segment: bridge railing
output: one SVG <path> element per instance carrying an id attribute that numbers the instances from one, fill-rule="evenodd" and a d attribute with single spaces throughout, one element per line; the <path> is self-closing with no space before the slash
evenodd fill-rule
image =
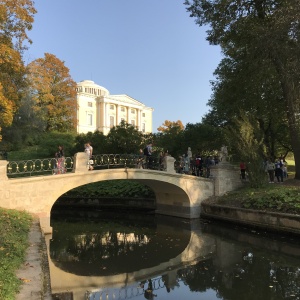
<path id="1" fill-rule="evenodd" d="M 60 164 L 59 159 L 53 158 L 47 158 L 35 159 L 19 161 L 9 161 L 7 167 L 7 176 L 10 178 L 42 175 L 46 175 L 59 174 L 73 171 L 74 165 L 74 157 L 65 157 L 64 161 Z M 97 154 L 93 156 L 93 166 L 95 170 L 107 169 L 112 168 L 141 168 L 157 170 L 161 170 L 158 158 L 154 157 L 150 159 L 142 158 L 138 155 L 130 154 Z"/>
<path id="2" fill-rule="evenodd" d="M 160 170 L 159 158 L 154 157 L 148 158 L 133 154 L 97 154 L 93 156 L 93 163 L 94 161 L 93 167 L 96 169 L 123 168 L 127 167 L 128 168 L 144 168 L 149 169 Z"/>
<path id="3" fill-rule="evenodd" d="M 16 177 L 21 177 L 37 175 L 47 175 L 59 173 L 64 173 L 69 172 L 73 170 L 74 161 L 74 157 L 66 157 L 60 166 L 58 159 L 54 158 L 47 158 L 35 159 L 20 161 L 9 161 L 7 167 L 7 176 L 11 178 Z"/>

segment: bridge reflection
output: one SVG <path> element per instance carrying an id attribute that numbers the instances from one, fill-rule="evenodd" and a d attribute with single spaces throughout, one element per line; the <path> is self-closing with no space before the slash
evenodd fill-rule
<path id="1" fill-rule="evenodd" d="M 131 285 L 117 289 L 100 289 L 92 291 L 86 291 L 86 299 L 93 300 L 112 300 L 110 299 L 118 300 L 133 299 L 140 296 L 149 294 L 150 299 L 152 293 L 155 297 L 155 292 L 161 289 L 170 289 L 166 280 L 168 278 L 167 274 L 159 277 L 150 279 L 145 283 L 141 283 L 137 285 Z M 181 279 L 177 279 L 175 283 L 182 281 Z M 185 272 L 189 272 L 189 270 L 185 270 Z"/>
<path id="2" fill-rule="evenodd" d="M 158 289 L 170 289 L 178 284 L 178 271 L 184 276 L 184 272 L 188 272 L 188 266 L 193 265 L 202 260 L 208 259 L 215 251 L 215 240 L 209 235 L 201 233 L 199 222 L 182 222 L 182 226 L 174 233 L 174 228 L 167 218 L 166 222 L 161 222 L 154 228 L 143 228 L 145 235 L 143 241 L 147 241 L 142 245 L 131 235 L 131 242 L 124 242 L 124 235 L 120 235 L 112 244 L 100 238 L 103 232 L 94 232 L 90 237 L 77 231 L 74 236 L 69 236 L 67 244 L 61 241 L 66 241 L 66 235 L 61 233 L 54 227 L 53 235 L 46 236 L 49 258 L 52 293 L 57 294 L 72 292 L 72 299 L 128 299 L 154 292 Z M 103 254 L 107 247 L 113 247 L 113 251 L 104 258 Z M 63 246 L 59 249 L 54 245 L 58 239 Z M 81 235 L 81 246 L 78 243 Z M 83 248 L 82 241 L 86 241 Z"/>

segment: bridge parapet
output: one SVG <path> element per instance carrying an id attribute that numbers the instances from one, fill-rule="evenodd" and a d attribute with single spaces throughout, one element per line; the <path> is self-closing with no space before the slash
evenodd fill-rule
<path id="1" fill-rule="evenodd" d="M 88 172 L 87 161 L 87 155 L 83 152 L 78 152 L 80 153 L 76 153 L 74 157 L 74 167 L 73 172 L 75 173 Z"/>
<path id="2" fill-rule="evenodd" d="M 0 160 L 0 181 L 4 181 L 8 180 L 7 173 L 7 167 L 8 161 L 4 160 Z"/>
<path id="3" fill-rule="evenodd" d="M 215 196 L 221 196 L 230 191 L 236 190 L 238 188 L 242 186 L 242 182 L 240 179 L 240 171 L 234 166 L 227 162 L 222 162 L 215 166 L 211 167 L 211 174 L 214 179 L 214 192 Z"/>

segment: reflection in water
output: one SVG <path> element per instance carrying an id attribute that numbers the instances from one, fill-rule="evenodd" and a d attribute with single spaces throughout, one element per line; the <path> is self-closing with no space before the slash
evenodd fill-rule
<path id="1" fill-rule="evenodd" d="M 223 224 L 202 224 L 200 220 L 188 221 L 174 218 L 143 215 L 118 215 L 107 212 L 88 214 L 82 213 L 79 219 L 74 213 L 70 216 L 57 215 L 52 221 L 53 231 L 52 239 L 48 241 L 50 270 L 52 291 L 58 299 L 137 299 L 164 299 L 168 300 L 191 299 L 226 299 L 230 300 L 253 299 L 263 300 L 300 299 L 300 245 L 297 239 L 268 235 L 261 232 L 227 227 Z"/>

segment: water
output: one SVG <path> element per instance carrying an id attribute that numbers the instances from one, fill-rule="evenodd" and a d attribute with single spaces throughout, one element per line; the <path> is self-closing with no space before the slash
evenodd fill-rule
<path id="1" fill-rule="evenodd" d="M 180 219 L 153 215 L 104 212 L 83 212 L 66 215 L 58 214 L 52 219 L 53 233 L 47 240 L 52 291 L 54 299 L 74 299 L 103 300 L 122 299 L 191 300 L 195 299 L 208 300 L 220 299 L 233 300 L 259 300 L 300 299 L 300 249 L 299 238 L 275 235 L 261 231 L 248 229 L 225 224 L 198 220 L 189 221 Z"/>

